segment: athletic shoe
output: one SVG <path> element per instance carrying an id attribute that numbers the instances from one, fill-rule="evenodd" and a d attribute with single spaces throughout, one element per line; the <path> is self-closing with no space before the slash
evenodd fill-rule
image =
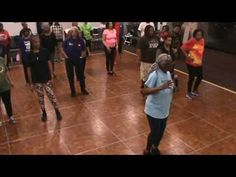
<path id="1" fill-rule="evenodd" d="M 187 93 L 189 94 L 186 94 L 186 99 L 187 97 L 190 101 L 191 100 L 193 99 L 193 95 L 191 93 Z"/>
<path id="2" fill-rule="evenodd" d="M 9 118 L 9 122 L 13 124 L 17 123 L 16 122 L 15 118 L 12 116 Z"/>
<path id="3" fill-rule="evenodd" d="M 196 97 L 200 96 L 199 92 L 197 91 L 193 92 L 191 94 Z"/>

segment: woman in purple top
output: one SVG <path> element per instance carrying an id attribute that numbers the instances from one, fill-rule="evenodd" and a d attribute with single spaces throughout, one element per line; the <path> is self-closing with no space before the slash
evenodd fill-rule
<path id="1" fill-rule="evenodd" d="M 80 37 L 78 29 L 75 27 L 74 27 L 69 31 L 68 36 L 68 38 L 64 41 L 63 45 L 62 56 L 63 54 L 65 59 L 66 58 L 65 62 L 67 75 L 71 91 L 71 96 L 74 97 L 76 96 L 76 93 L 74 85 L 74 69 L 78 80 L 79 77 L 81 92 L 86 95 L 90 94 L 86 91 L 84 75 L 83 68 L 83 63 L 82 56 L 84 56 L 86 51 L 86 47 L 84 42 L 82 38 Z"/>

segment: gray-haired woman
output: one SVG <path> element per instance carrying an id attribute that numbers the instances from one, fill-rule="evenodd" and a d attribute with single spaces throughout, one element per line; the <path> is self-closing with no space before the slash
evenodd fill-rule
<path id="1" fill-rule="evenodd" d="M 145 110 L 144 110 L 147 115 L 148 122 L 151 130 L 148 136 L 146 149 L 144 151 L 144 155 L 153 154 L 160 154 L 158 147 L 163 136 L 166 125 L 167 119 L 169 115 L 170 106 L 172 101 L 173 90 L 174 84 L 172 80 L 170 72 L 172 65 L 172 60 L 170 55 L 166 54 L 160 54 L 157 59 L 155 63 L 151 69 L 148 79 L 145 83 L 145 88 L 141 90 L 143 94 L 148 96 L 147 97 L 145 105 Z"/>

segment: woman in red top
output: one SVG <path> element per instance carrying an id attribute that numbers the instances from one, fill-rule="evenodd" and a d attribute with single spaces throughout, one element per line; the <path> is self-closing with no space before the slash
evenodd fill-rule
<path id="1" fill-rule="evenodd" d="M 9 48 L 11 41 L 10 35 L 9 35 L 8 31 L 5 30 L 3 25 L 4 24 L 0 23 L 0 45 L 3 46 L 6 53 L 6 63 L 8 67 L 9 63 Z"/>
<path id="2" fill-rule="evenodd" d="M 10 43 L 11 42 L 9 33 L 7 33 L 9 32 L 5 30 L 2 23 L 0 23 L 0 44 L 4 46 L 5 47 L 7 47 Z"/>
<path id="3" fill-rule="evenodd" d="M 186 62 L 189 74 L 188 85 L 188 92 L 186 96 L 189 99 L 193 99 L 193 97 L 199 96 L 198 88 L 200 84 L 203 77 L 202 64 L 204 50 L 205 42 L 204 38 L 204 34 L 203 30 L 199 29 L 196 29 L 193 34 L 193 38 L 189 40 L 181 46 L 181 49 L 186 57 Z M 193 85 L 194 79 L 196 76 L 196 81 L 194 85 Z M 192 89 L 193 86 L 193 90 Z"/>

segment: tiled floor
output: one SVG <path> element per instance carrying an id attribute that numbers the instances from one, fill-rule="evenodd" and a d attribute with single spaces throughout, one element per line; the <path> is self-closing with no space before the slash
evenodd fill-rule
<path id="1" fill-rule="evenodd" d="M 14 113 L 17 120 L 16 125 L 11 125 L 6 121 L 0 128 L 0 154 L 78 154 L 76 155 L 89 154 L 142 154 L 143 149 L 145 148 L 147 136 L 149 129 L 144 111 L 144 97 L 140 94 L 139 71 L 137 57 L 125 52 L 120 57 L 119 63 L 115 67 L 115 76 L 107 76 L 105 68 L 104 55 L 102 54 L 93 55 L 87 62 L 86 77 L 86 82 L 90 95 L 86 96 L 79 94 L 76 98 L 71 98 L 67 79 L 65 74 L 64 63 L 58 64 L 56 66 L 57 77 L 54 81 L 56 95 L 58 99 L 63 117 L 61 122 L 57 123 L 53 109 L 47 98 L 46 100 L 47 110 L 49 118 L 46 123 L 40 122 L 40 111 L 36 96 L 25 84 L 23 77 L 23 72 L 21 67 L 11 68 L 10 73 L 14 81 L 14 87 L 12 90 L 12 97 Z M 209 84 L 203 82 L 200 89 L 202 96 L 192 101 L 187 100 L 185 96 L 187 76 L 178 72 L 180 79 L 180 91 L 175 94 L 172 107 L 164 137 L 161 143 L 160 148 L 163 154 L 236 154 L 236 95 Z M 80 92 L 77 84 L 78 93 Z"/>

